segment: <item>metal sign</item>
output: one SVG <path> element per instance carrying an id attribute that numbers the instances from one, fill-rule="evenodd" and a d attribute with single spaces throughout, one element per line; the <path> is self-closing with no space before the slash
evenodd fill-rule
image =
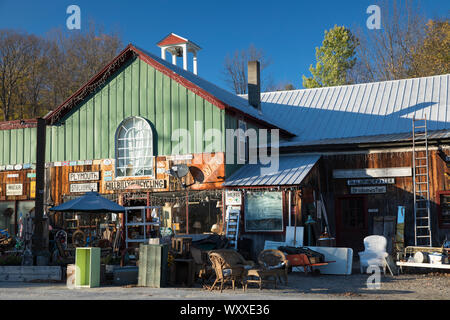
<path id="1" fill-rule="evenodd" d="M 30 184 L 30 198 L 35 198 L 36 192 L 36 181 L 31 181 Z"/>
<path id="2" fill-rule="evenodd" d="M 7 184 L 6 187 L 6 195 L 9 196 L 13 196 L 22 195 L 23 193 L 23 185 L 21 184 Z"/>
<path id="3" fill-rule="evenodd" d="M 386 186 L 368 186 L 366 187 L 351 187 L 351 193 L 354 194 L 369 194 L 386 193 Z"/>
<path id="4" fill-rule="evenodd" d="M 164 189 L 166 186 L 166 180 L 162 179 L 153 179 L 151 180 L 123 180 L 107 182 L 105 183 L 106 190 L 112 191 L 119 190 L 124 190 L 128 188 L 128 187 L 135 186 L 140 188 L 141 189 Z"/>
<path id="5" fill-rule="evenodd" d="M 99 172 L 72 172 L 74 173 L 69 173 L 69 181 L 95 181 L 100 179 L 100 175 Z"/>
<path id="6" fill-rule="evenodd" d="M 391 184 L 395 184 L 395 178 L 378 178 L 376 179 L 365 179 L 349 180 L 347 181 L 347 185 L 351 186 L 360 185 L 376 185 Z"/>
<path id="7" fill-rule="evenodd" d="M 225 204 L 229 206 L 234 206 L 232 205 L 240 206 L 242 203 L 242 199 L 241 192 L 239 191 L 226 191 L 225 196 Z"/>
<path id="8" fill-rule="evenodd" d="M 98 183 L 82 183 L 80 184 L 70 184 L 70 193 L 83 193 L 93 191 L 98 191 Z"/>
<path id="9" fill-rule="evenodd" d="M 380 168 L 372 169 L 374 168 L 358 169 L 339 169 L 333 170 L 333 178 L 372 178 L 395 177 L 407 177 L 412 176 L 412 167 L 396 167 L 394 168 Z"/>

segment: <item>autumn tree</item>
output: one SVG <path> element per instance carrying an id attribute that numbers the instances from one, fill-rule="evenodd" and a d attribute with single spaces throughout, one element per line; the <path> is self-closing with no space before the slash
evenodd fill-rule
<path id="1" fill-rule="evenodd" d="M 353 82 L 361 83 L 409 78 L 412 75 L 410 71 L 413 64 L 415 50 L 420 47 L 424 37 L 424 30 L 425 20 L 421 10 L 419 2 L 414 5 L 410 0 L 387 0 L 379 2 L 381 10 L 381 28 L 370 30 L 366 28 L 362 28 L 355 29 L 355 33 L 359 40 L 360 44 L 357 48 L 357 56 L 358 62 L 351 72 L 351 77 Z"/>
<path id="2" fill-rule="evenodd" d="M 262 71 L 268 67 L 271 63 L 270 59 L 266 55 L 262 49 L 256 48 L 252 43 L 247 49 L 241 50 L 237 50 L 231 55 L 229 54 L 225 57 L 223 73 L 226 82 L 236 94 L 247 94 L 247 68 L 248 62 L 258 60 L 260 63 L 262 88 L 264 89 L 266 83 L 271 76 L 262 72 Z"/>
<path id="3" fill-rule="evenodd" d="M 450 25 L 448 19 L 442 19 L 438 20 L 429 20 L 425 27 L 425 35 L 423 41 L 419 44 L 418 48 L 412 48 L 412 61 L 409 73 L 410 77 L 419 77 L 436 75 L 450 73 Z"/>
<path id="4" fill-rule="evenodd" d="M 0 104 L 2 119 L 7 121 L 12 118 L 13 113 L 17 111 L 17 107 L 20 102 L 18 93 L 26 81 L 29 74 L 34 41 L 34 37 L 11 30 L 0 30 Z"/>
<path id="5" fill-rule="evenodd" d="M 348 74 L 349 70 L 355 65 L 356 59 L 355 55 L 358 44 L 358 41 L 349 29 L 343 26 L 335 26 L 335 27 L 325 32 L 324 39 L 320 48 L 316 48 L 316 56 L 317 62 L 315 68 L 311 65 L 309 70 L 312 75 L 312 77 L 303 76 L 303 86 L 306 88 L 310 88 L 332 86 L 343 85 L 349 83 Z"/>
<path id="6" fill-rule="evenodd" d="M 82 31 L 73 31 L 54 30 L 44 37 L 40 37 L 11 30 L 0 30 L 0 120 L 8 120 L 30 118 L 44 115 L 49 111 L 55 108 L 72 94 L 116 56 L 122 47 L 122 42 L 118 33 L 106 33 L 92 22 L 87 29 Z"/>

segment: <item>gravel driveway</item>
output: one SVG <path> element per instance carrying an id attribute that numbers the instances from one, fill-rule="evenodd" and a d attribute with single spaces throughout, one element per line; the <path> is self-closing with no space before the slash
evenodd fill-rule
<path id="1" fill-rule="evenodd" d="M 354 274 L 347 276 L 319 275 L 306 275 L 302 273 L 290 273 L 288 285 L 279 285 L 277 289 L 271 288 L 265 288 L 261 291 L 255 287 L 250 287 L 245 294 L 239 286 L 234 293 L 230 288 L 221 293 L 217 291 L 210 292 L 204 289 L 200 285 L 190 288 L 151 288 L 132 286 L 103 286 L 98 288 L 84 289 L 68 289 L 64 283 L 30 283 L 0 282 L 0 300 L 12 300 L 21 299 L 32 300 L 39 299 L 76 300 L 80 299 L 95 300 L 137 300 L 148 299 L 169 300 L 173 299 L 184 300 L 225 300 L 229 299 L 250 300 L 258 299 L 275 300 L 285 299 L 290 300 L 356 300 L 374 299 L 389 300 L 448 300 L 450 296 L 450 273 L 404 274 L 396 276 L 381 276 L 380 289 L 371 289 L 367 288 L 368 275 Z"/>

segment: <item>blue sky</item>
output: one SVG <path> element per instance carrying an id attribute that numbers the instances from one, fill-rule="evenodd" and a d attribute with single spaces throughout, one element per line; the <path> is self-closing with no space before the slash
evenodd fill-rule
<path id="1" fill-rule="evenodd" d="M 258 48 L 262 48 L 272 61 L 271 66 L 265 70 L 277 82 L 292 82 L 296 88 L 301 88 L 301 74 L 309 75 L 308 67 L 315 62 L 315 47 L 320 46 L 323 39 L 324 30 L 332 28 L 335 24 L 350 27 L 364 27 L 369 16 L 365 11 L 370 4 L 377 4 L 377 0 L 320 0 L 310 1 L 298 0 L 294 1 L 236 0 L 219 1 L 187 0 L 113 1 L 94 0 L 88 1 L 76 0 L 66 1 L 60 0 L 48 1 L 0 0 L 0 28 L 18 29 L 36 34 L 44 34 L 51 29 L 60 27 L 69 32 L 74 32 L 66 29 L 67 7 L 74 3 L 81 8 L 82 31 L 90 19 L 104 26 L 106 30 L 115 30 L 120 32 L 125 44 L 132 43 L 160 56 L 160 50 L 155 44 L 171 32 L 190 39 L 202 47 L 198 57 L 199 68 L 198 75 L 222 87 L 229 89 L 222 78 L 223 62 L 227 53 L 246 48 L 252 43 Z M 450 8 L 450 0 L 421 0 L 423 13 L 429 18 L 445 15 L 449 16 Z"/>

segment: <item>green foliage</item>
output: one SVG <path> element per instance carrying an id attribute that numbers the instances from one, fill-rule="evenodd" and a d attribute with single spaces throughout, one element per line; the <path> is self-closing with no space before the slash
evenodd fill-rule
<path id="1" fill-rule="evenodd" d="M 358 41 L 351 31 L 343 26 L 336 26 L 325 33 L 324 39 L 320 48 L 316 48 L 316 56 L 317 62 L 315 68 L 311 65 L 309 69 L 312 75 L 310 78 L 303 76 L 303 86 L 306 88 L 311 88 L 342 85 L 348 84 L 348 71 L 356 64 L 356 48 L 358 45 Z"/>

